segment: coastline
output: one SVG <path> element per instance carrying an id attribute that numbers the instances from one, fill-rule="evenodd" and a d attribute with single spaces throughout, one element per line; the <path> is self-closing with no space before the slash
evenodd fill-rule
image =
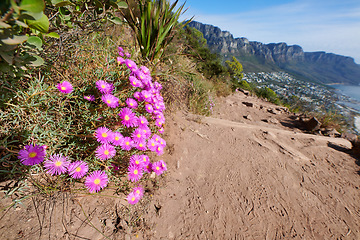
<path id="1" fill-rule="evenodd" d="M 360 116 L 355 116 L 354 119 L 354 125 L 357 132 L 360 133 Z"/>

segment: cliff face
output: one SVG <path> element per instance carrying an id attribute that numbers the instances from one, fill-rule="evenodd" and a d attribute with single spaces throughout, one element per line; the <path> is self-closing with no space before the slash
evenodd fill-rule
<path id="1" fill-rule="evenodd" d="M 234 38 L 232 34 L 217 27 L 193 21 L 188 25 L 199 30 L 207 41 L 208 45 L 212 52 L 218 53 L 227 59 L 231 56 L 237 57 L 244 67 L 244 71 L 250 72 L 253 71 L 259 71 L 282 70 L 306 79 L 323 83 L 329 83 L 360 84 L 360 65 L 356 64 L 353 58 L 343 56 L 330 53 L 320 52 L 304 52 L 300 46 L 296 45 L 289 46 L 285 43 L 276 43 L 264 44 L 259 42 L 251 41 L 245 38 Z"/>

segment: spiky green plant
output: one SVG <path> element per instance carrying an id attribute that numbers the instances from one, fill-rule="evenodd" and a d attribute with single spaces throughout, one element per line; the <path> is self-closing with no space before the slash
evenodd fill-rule
<path id="1" fill-rule="evenodd" d="M 166 47 L 171 41 L 173 38 L 173 33 L 177 26 L 181 28 L 185 26 L 191 19 L 182 23 L 178 23 L 179 17 L 187 10 L 184 10 L 185 3 L 176 9 L 178 2 L 178 0 L 171 4 L 166 0 L 126 0 L 129 8 L 121 12 L 134 32 L 141 51 L 142 57 L 151 61 L 160 59 Z"/>

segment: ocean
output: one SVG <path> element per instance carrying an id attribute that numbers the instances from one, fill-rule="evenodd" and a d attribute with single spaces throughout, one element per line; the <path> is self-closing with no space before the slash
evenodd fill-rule
<path id="1" fill-rule="evenodd" d="M 358 111 L 359 115 L 359 116 L 355 117 L 354 121 L 355 125 L 355 129 L 356 128 L 358 133 L 360 133 L 360 90 L 360 86 L 340 85 L 331 86 L 339 90 L 342 94 L 347 96 L 350 97 L 358 102 L 359 103 L 351 102 L 352 103 L 346 102 L 340 102 L 353 109 Z"/>

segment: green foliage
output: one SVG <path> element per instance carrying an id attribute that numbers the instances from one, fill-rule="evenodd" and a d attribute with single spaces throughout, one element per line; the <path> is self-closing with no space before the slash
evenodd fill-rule
<path id="1" fill-rule="evenodd" d="M 39 56 L 43 50 L 42 46 L 45 42 L 44 37 L 59 38 L 59 33 L 75 27 L 74 25 L 78 26 L 82 29 L 89 27 L 94 28 L 94 23 L 103 23 L 108 20 L 114 23 L 119 23 L 121 20 L 113 15 L 114 11 L 127 7 L 126 3 L 112 0 L 98 0 L 94 1 L 80 0 L 50 0 L 46 0 L 46 8 L 43 0 L 24 0 L 20 1 L 6 0 L 0 4 L 0 13 L 1 17 L 0 24 L 0 72 L 7 76 L 13 77 L 26 76 L 29 67 L 36 67 L 44 64 L 43 58 Z"/>
<path id="2" fill-rule="evenodd" d="M 281 105 L 281 101 L 275 92 L 271 89 L 267 87 L 264 87 L 256 89 L 256 94 L 257 96 L 268 100 L 268 101 L 278 105 Z"/>
<path id="3" fill-rule="evenodd" d="M 190 27 L 186 27 L 180 34 L 184 37 L 187 44 L 187 48 L 186 46 L 185 52 L 191 56 L 196 60 L 197 64 L 197 69 L 207 77 L 209 78 L 218 77 L 223 77 L 229 74 L 226 68 L 221 64 L 221 60 L 219 57 L 219 55 L 211 53 L 211 52 L 206 44 L 206 40 L 203 37 L 202 33 L 194 28 Z"/>
<path id="4" fill-rule="evenodd" d="M 126 1 L 130 7 L 126 10 L 121 12 L 134 32 L 141 51 L 142 57 L 151 61 L 160 59 L 162 57 L 164 50 L 174 37 L 173 34 L 177 26 L 181 28 L 186 24 L 179 24 L 178 22 L 179 16 L 185 12 L 183 10 L 185 3 L 177 9 L 178 0 L 174 1 L 171 5 L 168 0 L 146 0 L 144 1 L 140 0 L 134 1 L 126 0 Z"/>
<path id="5" fill-rule="evenodd" d="M 233 89 L 241 88 L 239 87 L 241 86 L 240 81 L 242 80 L 243 76 L 243 67 L 241 63 L 233 56 L 232 59 L 232 61 L 227 60 L 226 63 L 231 74 L 233 86 Z"/>

